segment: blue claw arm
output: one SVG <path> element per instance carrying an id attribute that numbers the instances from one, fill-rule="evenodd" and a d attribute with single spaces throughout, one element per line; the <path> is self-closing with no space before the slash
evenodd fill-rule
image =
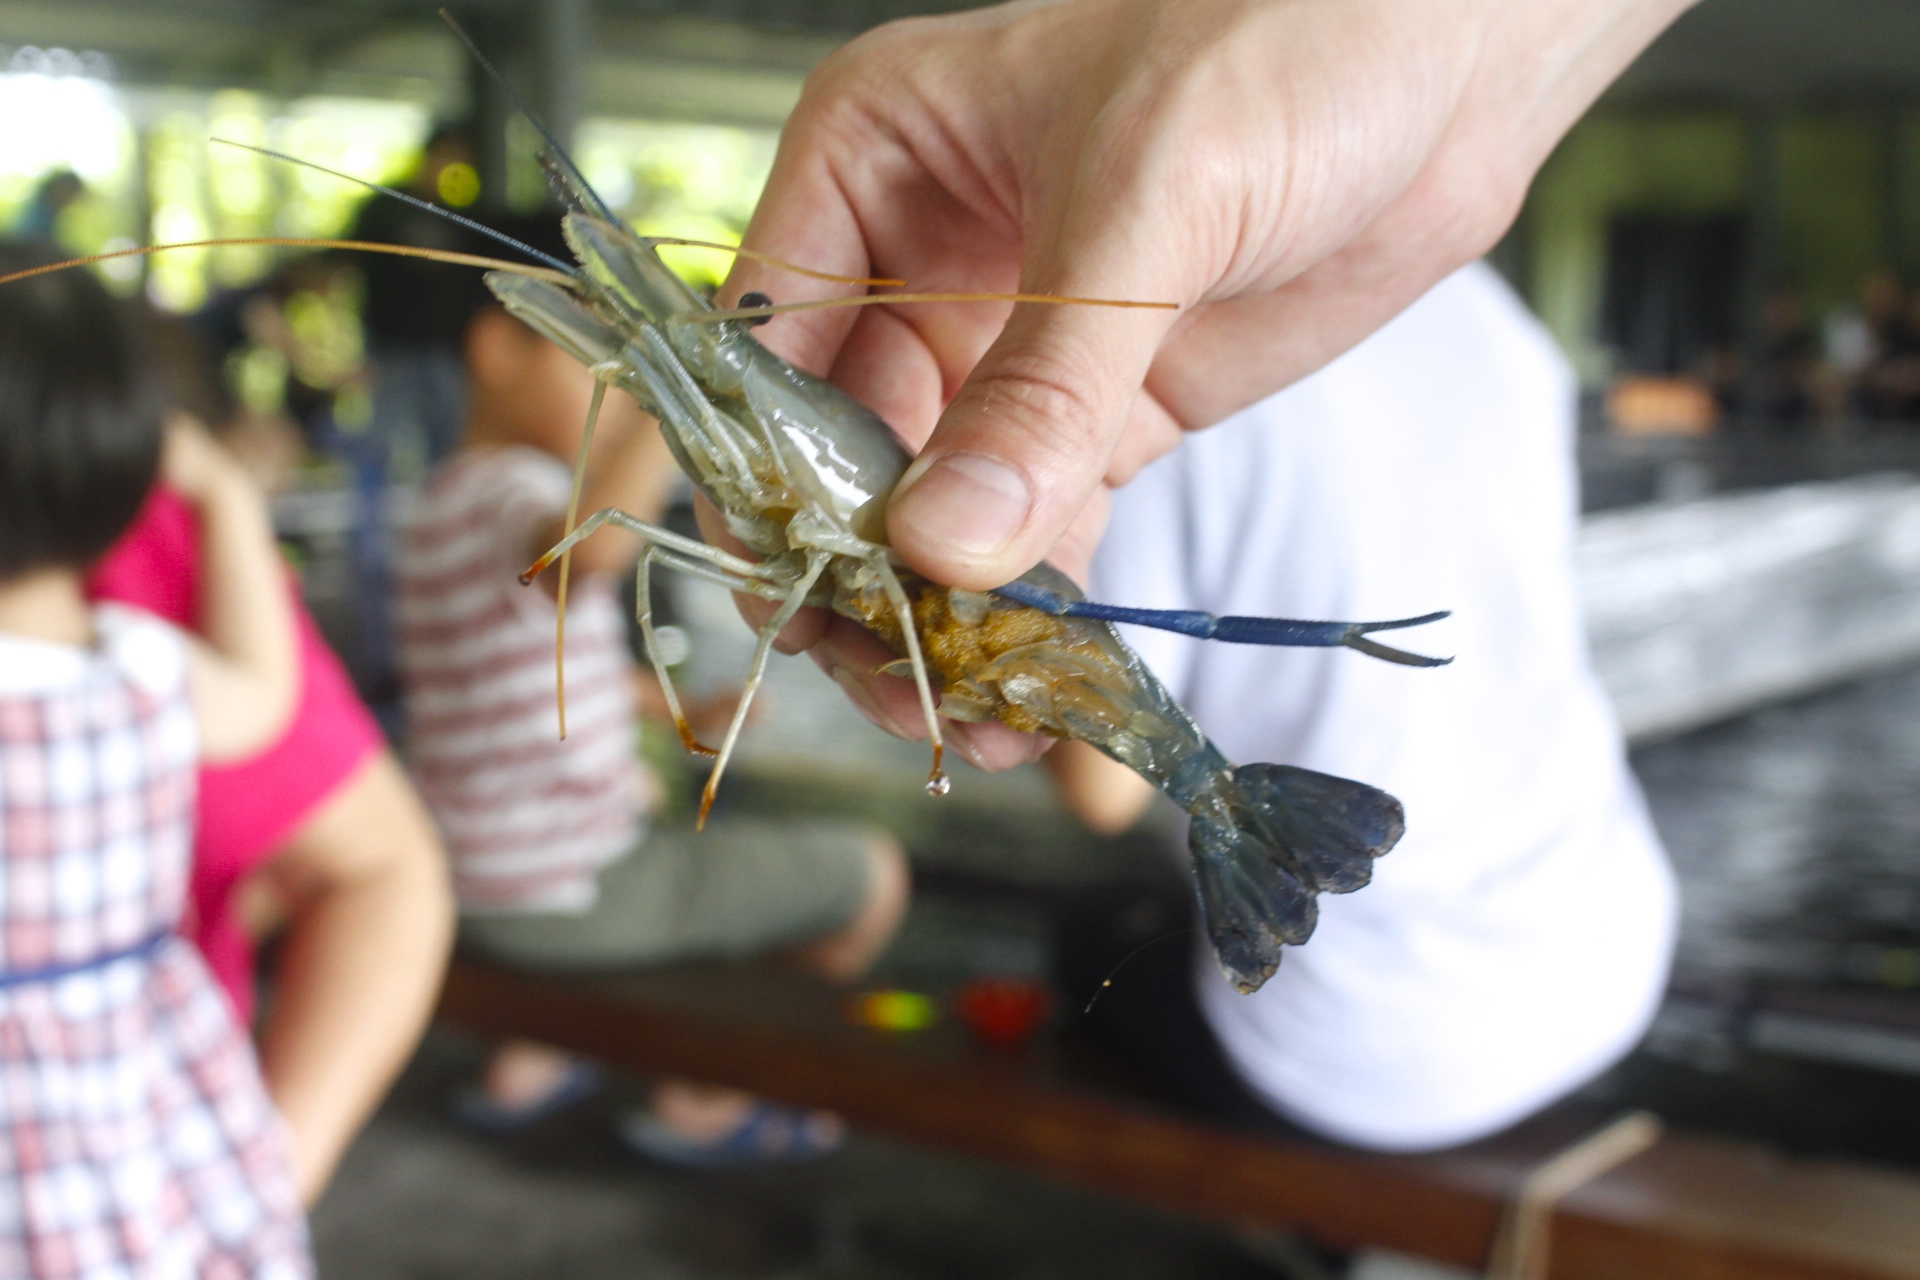
<path id="1" fill-rule="evenodd" d="M 1413 618 L 1368 623 L 1330 622 L 1244 616 L 1217 616 L 1202 611 L 1145 609 L 1068 600 L 1056 592 L 1018 581 L 996 588 L 994 594 L 1053 615 L 1135 624 L 1203 639 L 1254 645 L 1301 647 L 1348 647 L 1385 661 L 1411 666 L 1432 667 L 1447 665 L 1453 659 L 1429 657 L 1395 649 L 1368 639 L 1369 633 L 1424 625 L 1450 616 L 1450 611 L 1440 611 Z"/>

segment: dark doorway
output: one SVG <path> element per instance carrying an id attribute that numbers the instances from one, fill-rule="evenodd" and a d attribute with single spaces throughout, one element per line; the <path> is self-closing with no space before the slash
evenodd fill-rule
<path id="1" fill-rule="evenodd" d="M 1660 375 L 1701 372 L 1715 352 L 1731 349 L 1737 338 L 1742 259 L 1748 234 L 1744 214 L 1684 215 L 1642 213 L 1615 216 L 1609 223 L 1601 336 L 1616 352 L 1623 372 Z"/>

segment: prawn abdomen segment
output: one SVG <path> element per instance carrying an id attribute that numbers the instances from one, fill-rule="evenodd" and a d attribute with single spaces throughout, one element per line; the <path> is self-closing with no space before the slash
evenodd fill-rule
<path id="1" fill-rule="evenodd" d="M 1067 701 L 1074 697 L 1065 687 L 1076 682 L 1092 687 L 1103 673 L 1119 674 L 1083 623 L 1046 614 L 979 593 L 953 590 L 901 571 L 898 575 L 910 602 L 917 643 L 934 685 L 955 697 L 954 718 L 974 720 L 996 717 L 1020 732 L 1043 732 L 1058 736 L 1075 736 L 1053 697 L 1057 687 Z M 879 580 L 870 568 L 843 569 L 836 584 L 834 609 L 864 625 L 897 655 L 907 654 L 906 638 Z M 1124 695 L 1124 679 L 1105 681 L 1114 697 Z"/>

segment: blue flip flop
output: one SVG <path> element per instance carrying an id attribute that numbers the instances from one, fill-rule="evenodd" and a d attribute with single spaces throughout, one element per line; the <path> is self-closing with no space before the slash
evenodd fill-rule
<path id="1" fill-rule="evenodd" d="M 618 1127 L 621 1140 L 633 1151 L 653 1161 L 678 1168 L 710 1171 L 790 1166 L 822 1159 L 838 1151 L 845 1144 L 845 1128 L 836 1124 L 832 1135 L 821 1134 L 816 1113 L 758 1100 L 741 1123 L 722 1137 L 707 1141 L 693 1140 L 665 1125 L 649 1112 L 635 1111 L 622 1117 Z"/>
<path id="2" fill-rule="evenodd" d="M 576 1059 L 567 1069 L 555 1087 L 540 1098 L 518 1106 L 500 1103 L 478 1086 L 468 1086 L 457 1093 L 450 1106 L 451 1115 L 462 1126 L 472 1131 L 489 1135 L 503 1135 L 521 1131 L 594 1095 L 605 1083 L 605 1074 L 594 1062 Z"/>

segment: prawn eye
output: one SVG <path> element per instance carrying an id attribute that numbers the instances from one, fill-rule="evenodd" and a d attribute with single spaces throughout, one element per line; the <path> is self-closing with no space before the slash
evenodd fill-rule
<path id="1" fill-rule="evenodd" d="M 754 291 L 742 294 L 736 305 L 740 308 L 754 308 L 773 305 L 770 295 Z M 771 316 L 748 317 L 745 322 L 751 327 L 758 327 L 770 322 Z"/>

